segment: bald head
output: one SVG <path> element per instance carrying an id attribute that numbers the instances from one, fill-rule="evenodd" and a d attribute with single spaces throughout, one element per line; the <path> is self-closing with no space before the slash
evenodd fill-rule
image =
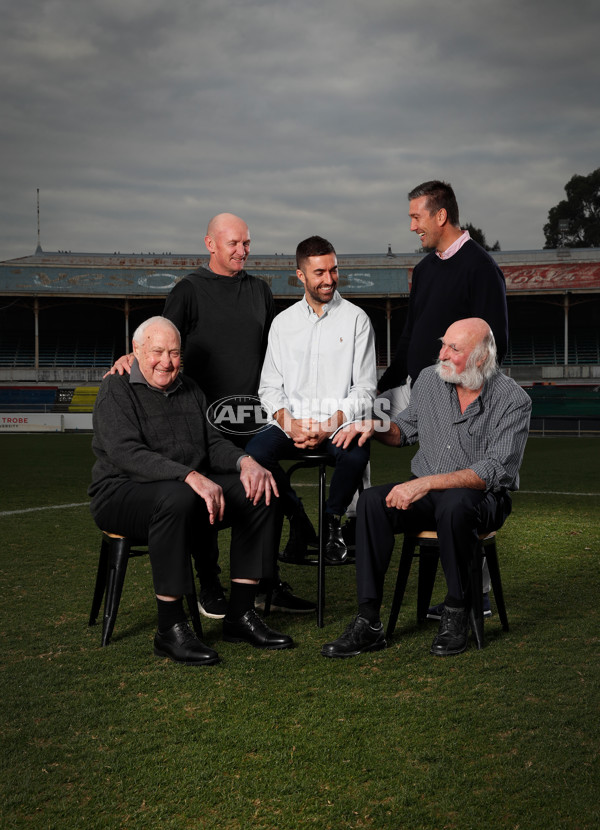
<path id="1" fill-rule="evenodd" d="M 452 324 L 447 330 L 443 338 L 444 342 L 454 341 L 458 340 L 465 346 L 472 348 L 476 345 L 483 342 L 485 338 L 491 335 L 491 330 L 489 325 L 481 318 L 472 317 L 459 320 Z"/>
<path id="2" fill-rule="evenodd" d="M 209 223 L 204 241 L 210 254 L 209 268 L 217 274 L 227 276 L 235 276 L 243 269 L 250 250 L 250 234 L 247 224 L 239 217 L 230 213 L 221 213 L 212 218 Z"/>
<path id="3" fill-rule="evenodd" d="M 479 390 L 487 379 L 497 371 L 496 348 L 493 332 L 486 321 L 480 318 L 465 318 L 452 324 L 441 339 L 442 345 L 437 365 L 438 374 L 444 380 L 470 390 Z"/>

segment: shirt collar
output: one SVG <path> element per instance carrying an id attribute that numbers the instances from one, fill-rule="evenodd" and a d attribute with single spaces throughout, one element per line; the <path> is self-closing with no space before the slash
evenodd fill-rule
<path id="1" fill-rule="evenodd" d="M 130 384 L 142 384 L 146 385 L 148 389 L 168 396 L 176 391 L 180 387 L 182 382 L 179 374 L 174 382 L 167 389 L 158 389 L 150 385 L 140 370 L 139 363 L 135 357 L 131 367 L 129 379 Z"/>
<path id="2" fill-rule="evenodd" d="M 323 313 L 319 319 L 332 310 L 341 302 L 341 296 L 336 289 L 331 301 L 328 303 L 323 305 Z M 306 300 L 305 294 L 300 302 L 305 313 L 309 318 L 311 314 L 317 317 L 316 313 Z"/>
<path id="3" fill-rule="evenodd" d="M 465 230 L 460 237 L 453 242 L 445 251 L 441 252 L 436 251 L 436 254 L 440 259 L 445 260 L 451 258 L 470 238 L 470 234 L 468 230 Z"/>

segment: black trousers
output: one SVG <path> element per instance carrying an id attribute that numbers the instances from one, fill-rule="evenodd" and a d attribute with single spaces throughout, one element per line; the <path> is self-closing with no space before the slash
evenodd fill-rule
<path id="1" fill-rule="evenodd" d="M 318 447 L 318 451 L 327 452 L 335 461 L 335 467 L 331 479 L 325 511 L 338 515 L 344 514 L 362 480 L 363 473 L 369 460 L 370 449 L 369 442 L 360 447 L 356 440 L 346 449 L 338 448 L 329 438 Z M 272 472 L 276 480 L 282 501 L 282 508 L 288 515 L 300 504 L 300 500 L 288 483 L 287 478 L 278 461 L 285 459 L 291 460 L 302 457 L 302 452 L 295 447 L 291 438 L 277 426 L 273 425 L 253 436 L 246 446 L 247 452 L 254 457 L 257 462 Z"/>
<path id="2" fill-rule="evenodd" d="M 458 600 L 465 599 L 468 562 L 475 552 L 479 534 L 498 530 L 510 513 L 512 506 L 510 496 L 504 491 L 496 493 L 464 488 L 458 488 L 431 492 L 406 510 L 387 507 L 385 500 L 394 483 L 369 488 L 361 494 L 357 508 L 356 547 L 356 571 L 358 603 L 382 599 L 384 581 L 394 546 L 395 534 L 407 531 L 435 530 L 438 534 L 441 561 L 449 595 Z"/>
<path id="3" fill-rule="evenodd" d="M 128 482 L 119 489 L 95 519 L 101 529 L 129 537 L 140 543 L 147 543 L 152 567 L 155 594 L 176 596 L 190 592 L 192 586 L 188 556 L 200 558 L 214 550 L 218 531 L 231 526 L 230 570 L 231 578 L 259 579 L 272 574 L 276 508 L 274 504 L 267 506 L 263 499 L 256 507 L 246 497 L 244 489 L 237 474 L 210 474 L 210 479 L 222 487 L 226 506 L 223 521 L 211 526 L 205 502 L 183 481 L 161 481 L 144 483 Z"/>

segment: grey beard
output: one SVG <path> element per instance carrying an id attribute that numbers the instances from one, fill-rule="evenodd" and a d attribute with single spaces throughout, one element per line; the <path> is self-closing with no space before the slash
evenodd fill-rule
<path id="1" fill-rule="evenodd" d="M 475 391 L 481 388 L 484 383 L 484 376 L 479 367 L 475 366 L 466 368 L 462 373 L 457 373 L 450 364 L 445 364 L 438 359 L 436 363 L 436 372 L 441 379 L 446 382 L 461 386 L 469 390 Z M 451 370 L 449 374 L 442 371 L 442 366 L 445 366 Z"/>

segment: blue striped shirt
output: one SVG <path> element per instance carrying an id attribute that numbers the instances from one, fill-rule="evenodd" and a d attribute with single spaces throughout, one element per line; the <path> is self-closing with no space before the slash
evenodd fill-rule
<path id="1" fill-rule="evenodd" d="M 516 382 L 499 371 L 485 383 L 479 395 L 462 414 L 455 385 L 441 380 L 433 366 L 422 370 L 412 389 L 408 407 L 394 419 L 402 434 L 402 445 L 419 444 L 419 449 L 412 460 L 411 469 L 413 474 L 418 477 L 471 469 L 486 483 L 486 489 L 496 491 L 501 489 L 518 490 L 520 468 L 528 435 L 532 401 L 527 394 Z"/>

